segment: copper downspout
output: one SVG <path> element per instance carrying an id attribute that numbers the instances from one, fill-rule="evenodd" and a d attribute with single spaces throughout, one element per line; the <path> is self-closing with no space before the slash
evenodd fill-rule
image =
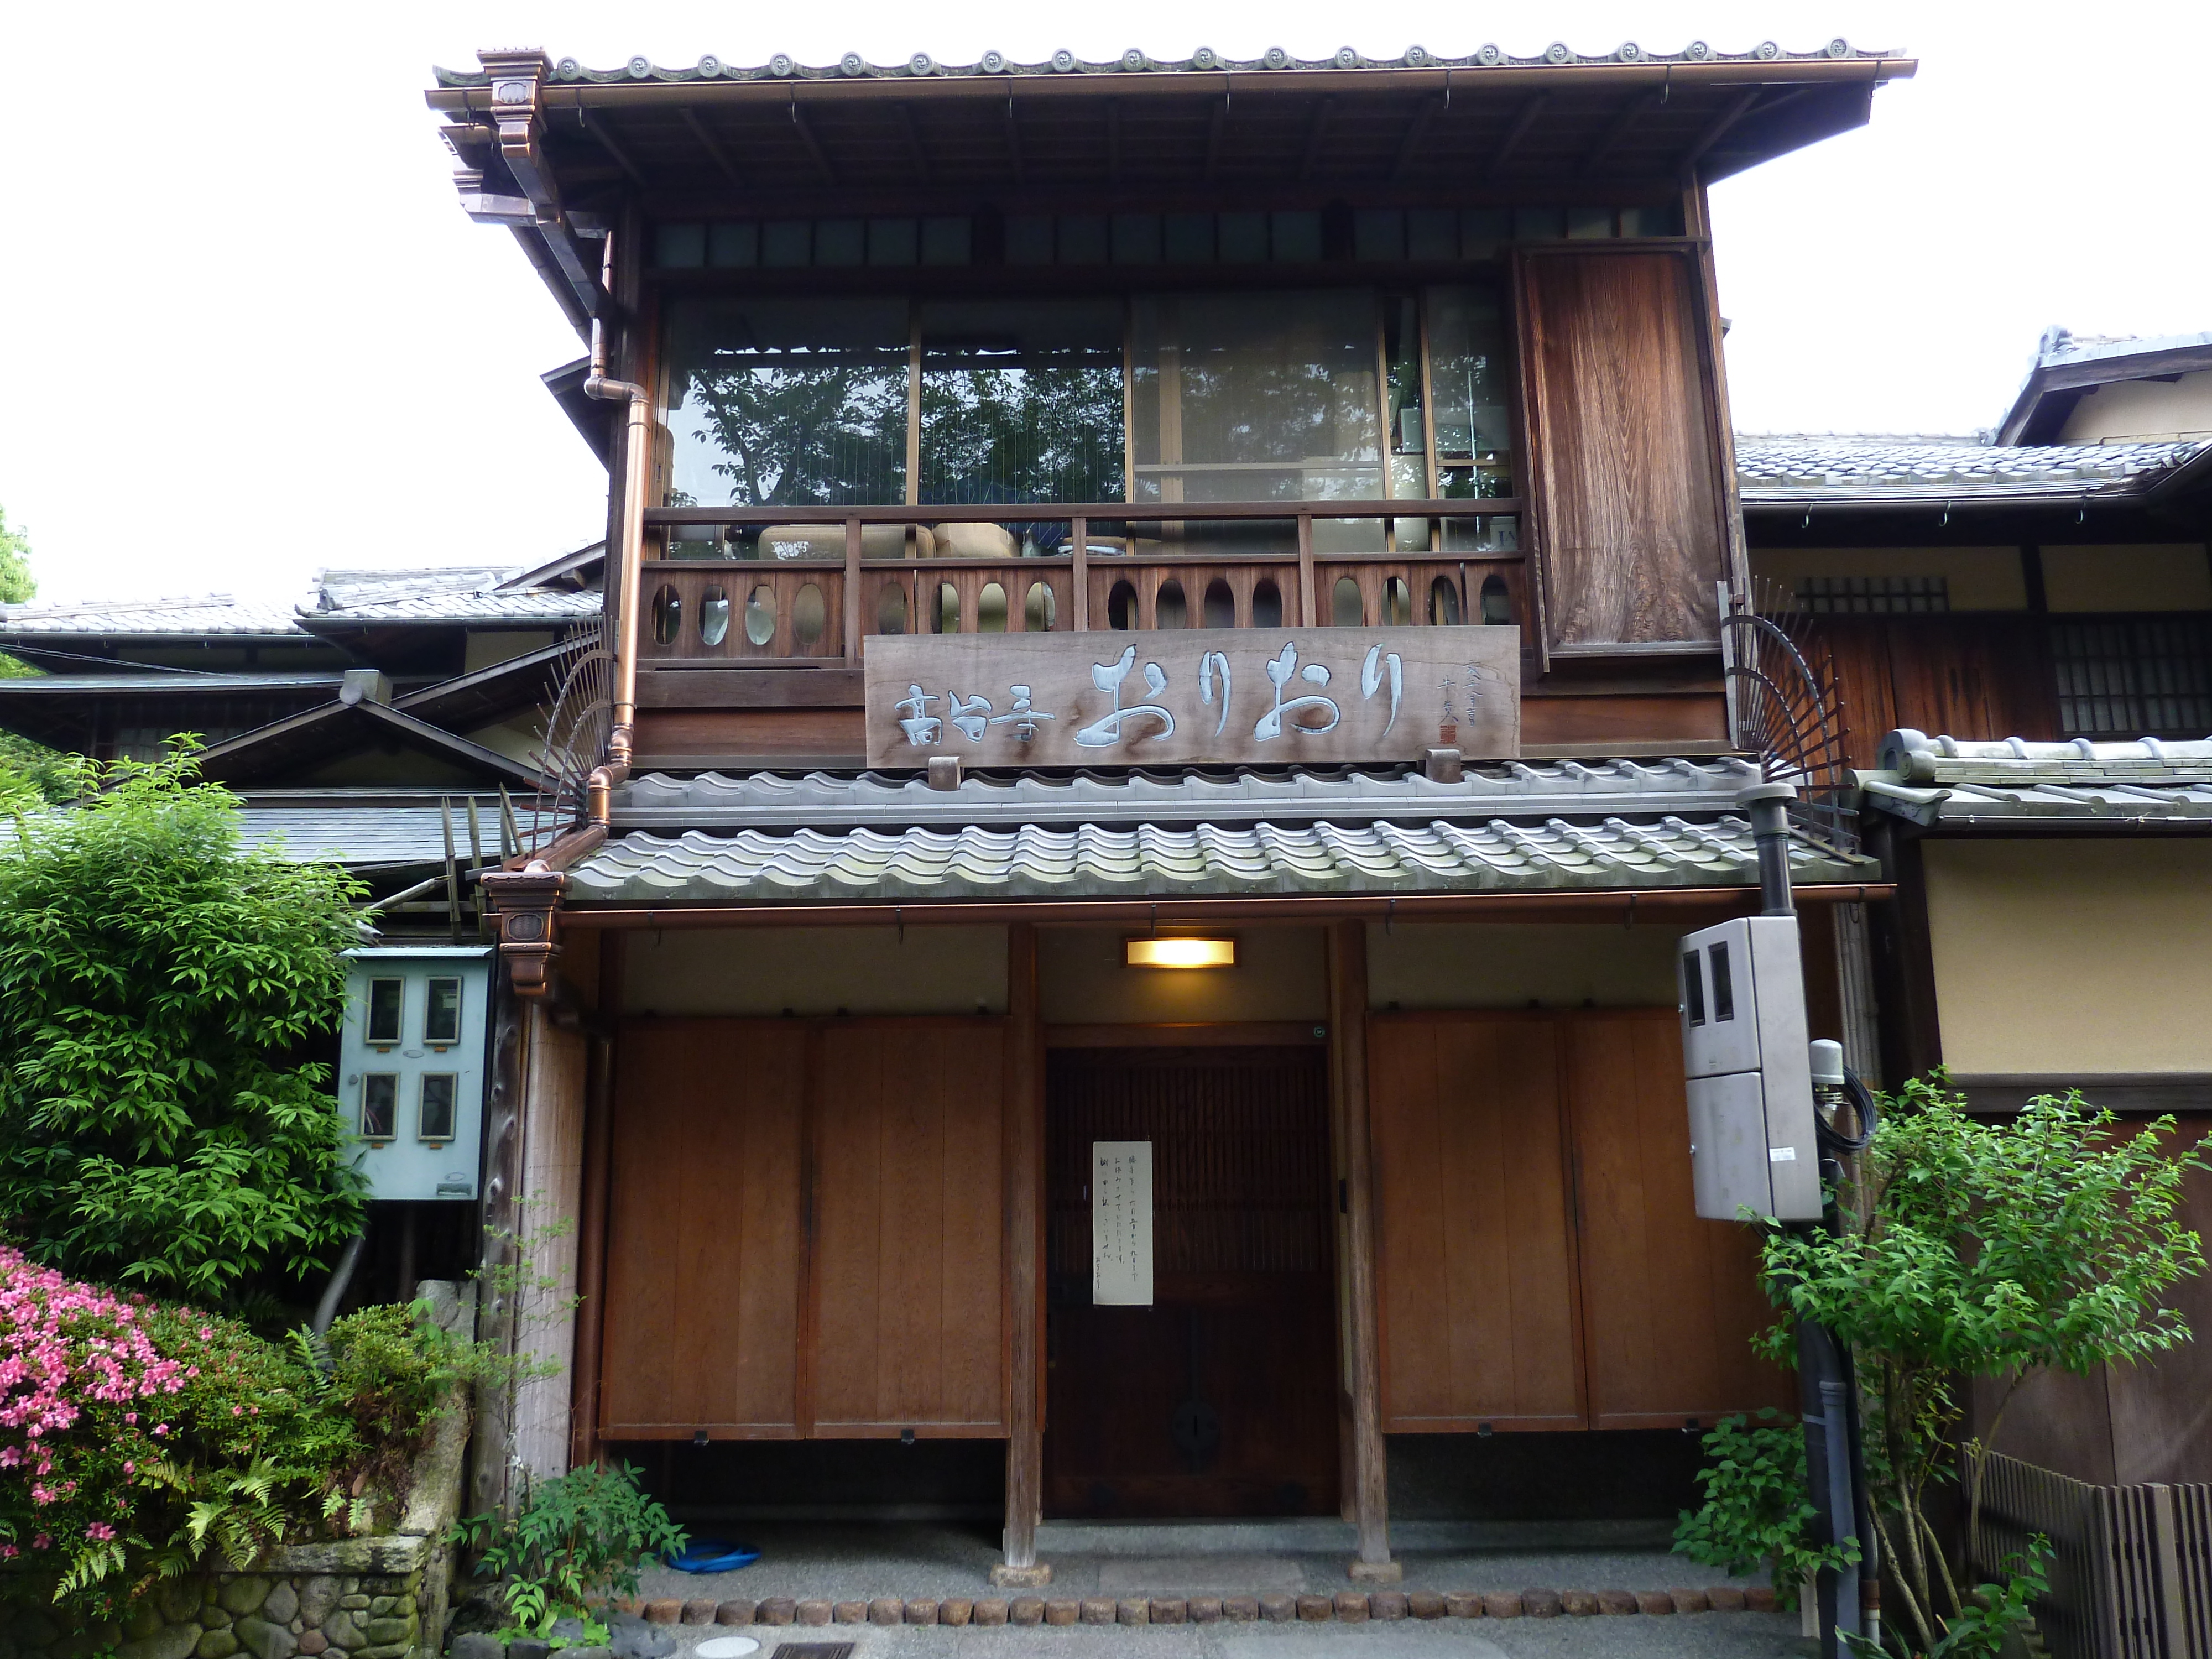
<path id="1" fill-rule="evenodd" d="M 621 522 L 617 553 L 614 642 L 615 681 L 611 724 L 605 760 L 586 779 L 586 816 L 591 823 L 605 827 L 610 820 L 611 792 L 629 776 L 635 708 L 637 611 L 650 450 L 651 394 L 644 386 L 607 377 L 604 314 L 592 317 L 590 371 L 582 386 L 586 396 L 601 400 L 629 400 Z M 611 234 L 603 256 L 602 289 L 609 296 L 612 293 L 614 245 Z"/>

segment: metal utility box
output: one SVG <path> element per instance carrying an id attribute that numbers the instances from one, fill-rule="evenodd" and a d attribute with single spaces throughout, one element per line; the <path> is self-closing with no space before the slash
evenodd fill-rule
<path id="1" fill-rule="evenodd" d="M 366 1175 L 372 1200 L 473 1200 L 477 1194 L 487 1060 L 490 946 L 369 946 L 348 952 L 349 969 L 337 1088 L 341 1113 L 356 1145 L 356 1164 Z"/>
<path id="2" fill-rule="evenodd" d="M 1678 969 L 1696 1211 L 1702 1218 L 1739 1220 L 1745 1211 L 1782 1221 L 1816 1220 L 1822 1210 L 1799 932 L 1794 915 L 1741 918 L 1685 936 L 1680 942 Z"/>

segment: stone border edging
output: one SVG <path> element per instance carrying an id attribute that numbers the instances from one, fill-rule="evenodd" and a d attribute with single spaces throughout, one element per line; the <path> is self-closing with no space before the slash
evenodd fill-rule
<path id="1" fill-rule="evenodd" d="M 868 1601 L 769 1597 L 758 1601 L 659 1598 L 622 1606 L 655 1625 L 805 1626 L 839 1625 L 1077 1626 L 1274 1622 L 1356 1622 L 1444 1619 L 1691 1614 L 1709 1612 L 1775 1612 L 1776 1593 L 1770 1587 L 1716 1586 L 1662 1591 L 1527 1589 L 1520 1592 L 1340 1591 L 1332 1595 L 1163 1597 L 875 1598 Z"/>

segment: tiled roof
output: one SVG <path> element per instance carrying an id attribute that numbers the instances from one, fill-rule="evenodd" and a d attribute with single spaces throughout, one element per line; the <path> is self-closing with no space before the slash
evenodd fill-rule
<path id="1" fill-rule="evenodd" d="M 0 606 L 0 634 L 46 634 L 81 635 L 300 635 L 293 605 L 276 600 L 237 600 L 227 593 L 154 599 L 26 603 Z"/>
<path id="2" fill-rule="evenodd" d="M 1745 761 L 1623 760 L 1593 766 L 1573 761 L 1471 765 L 1461 783 L 1437 783 L 1410 768 L 1090 774 L 1063 776 L 967 774 L 957 790 L 939 791 L 911 774 L 705 775 L 690 779 L 651 773 L 633 780 L 617 796 L 612 819 L 616 830 L 869 829 L 1049 826 L 1366 823 L 1382 819 L 1422 823 L 1440 817 L 1479 823 L 1501 813 L 1528 819 L 1725 811 L 1758 772 Z"/>
<path id="3" fill-rule="evenodd" d="M 1810 52 L 1785 51 L 1770 40 L 1740 53 L 1717 51 L 1703 41 L 1692 41 L 1674 53 L 1653 52 L 1632 42 L 1595 54 L 1581 53 L 1559 42 L 1534 55 L 1515 56 L 1492 44 L 1462 57 L 1443 56 L 1416 45 L 1395 58 L 1368 58 L 1348 46 L 1325 58 L 1304 60 L 1277 46 L 1252 59 L 1234 59 L 1204 46 L 1184 59 L 1157 59 L 1134 46 L 1112 58 L 1091 61 L 1065 49 L 1038 63 L 1018 64 L 998 51 L 987 52 L 973 64 L 941 64 L 923 52 L 887 65 L 872 63 L 857 52 L 847 52 L 833 65 L 806 65 L 781 52 L 760 65 L 739 66 L 708 55 L 690 67 L 660 67 L 641 55 L 614 69 L 587 69 L 574 58 L 561 58 L 552 70 L 555 81 L 573 83 L 676 82 L 874 78 L 1024 77 L 1091 74 L 1267 72 L 1370 69 L 1469 69 L 1640 64 L 1742 62 L 1758 64 L 1893 58 L 1896 53 L 1864 52 L 1839 38 Z M 457 71 L 439 68 L 433 72 L 440 87 L 484 87 L 493 77 L 483 70 Z"/>
<path id="4" fill-rule="evenodd" d="M 1901 729 L 1884 738 L 1879 770 L 1857 774 L 1868 807 L 1925 825 L 1962 827 L 2068 822 L 2086 830 L 2212 824 L 2212 740 L 2042 743 L 2014 738 L 2000 742 L 1960 740 Z"/>
<path id="5" fill-rule="evenodd" d="M 366 792 L 358 804 L 324 796 L 298 805 L 282 804 L 269 795 L 248 800 L 240 811 L 241 838 L 248 848 L 281 846 L 287 856 L 302 862 L 330 858 L 360 871 L 441 863 L 445 854 L 444 823 L 437 796 L 425 794 L 396 798 L 388 792 Z M 477 796 L 484 859 L 495 864 L 500 855 L 500 806 L 497 796 Z M 465 867 L 471 858 L 465 794 L 450 795 L 456 851 Z"/>
<path id="6" fill-rule="evenodd" d="M 1637 823 L 1619 816 L 1580 824 L 1566 821 L 1398 823 L 1107 828 L 1048 828 L 758 832 L 719 836 L 695 831 L 673 839 L 637 832 L 606 844 L 570 872 L 570 901 L 652 904 L 1178 897 L 1198 895 L 1377 894 L 1755 885 L 1757 862 L 1747 821 L 1728 813 L 1699 822 L 1667 814 Z M 1808 883 L 1879 880 L 1875 865 L 1800 842 L 1793 844 L 1793 869 Z"/>
<path id="7" fill-rule="evenodd" d="M 1835 499 L 1965 501 L 2025 496 L 2130 495 L 2212 445 L 2193 442 L 2004 447 L 1972 442 L 1819 434 L 1778 436 L 1740 434 L 1735 443 L 1741 492 L 1747 506 Z"/>
<path id="8" fill-rule="evenodd" d="M 598 593 L 508 586 L 524 573 L 524 568 L 480 566 L 424 571 L 325 571 L 319 574 L 316 597 L 299 608 L 310 628 L 386 623 L 465 622 L 540 623 L 556 626 L 587 618 L 599 613 L 603 602 Z"/>

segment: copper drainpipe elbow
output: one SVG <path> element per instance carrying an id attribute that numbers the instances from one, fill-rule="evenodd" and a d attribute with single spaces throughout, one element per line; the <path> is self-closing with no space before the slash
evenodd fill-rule
<path id="1" fill-rule="evenodd" d="M 611 792 L 629 775 L 635 714 L 637 606 L 644 539 L 645 496 L 648 487 L 653 398 L 645 386 L 608 377 L 604 316 L 592 319 L 590 368 L 582 387 L 587 398 L 628 403 L 621 520 L 613 566 L 613 656 L 615 667 L 611 726 L 605 759 L 586 779 L 586 812 L 589 822 L 604 826 L 610 821 Z M 612 293 L 613 241 L 610 235 L 603 258 L 602 289 Z"/>

